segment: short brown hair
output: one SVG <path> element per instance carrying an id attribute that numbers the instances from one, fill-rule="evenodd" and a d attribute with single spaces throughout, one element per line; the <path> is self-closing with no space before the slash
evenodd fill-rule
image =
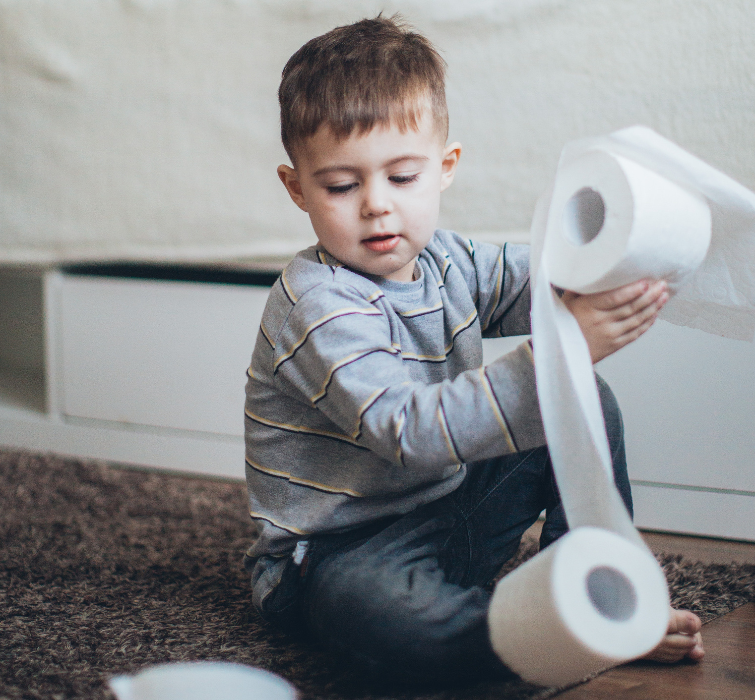
<path id="1" fill-rule="evenodd" d="M 448 117 L 444 85 L 446 63 L 428 39 L 413 31 L 397 14 L 388 19 L 379 15 L 373 19 L 365 19 L 350 25 L 339 27 L 309 41 L 291 57 L 284 68 L 278 94 L 281 111 L 281 134 L 284 147 L 293 162 L 295 148 L 314 134 L 323 123 L 327 124 L 338 138 L 349 136 L 355 128 L 361 133 L 369 131 L 377 124 L 396 124 L 401 131 L 417 127 L 425 104 L 429 105 L 436 126 L 445 141 L 448 130 Z"/>

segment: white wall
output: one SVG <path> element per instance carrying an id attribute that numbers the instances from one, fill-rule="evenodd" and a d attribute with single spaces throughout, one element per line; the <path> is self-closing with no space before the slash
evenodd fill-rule
<path id="1" fill-rule="evenodd" d="M 0 259 L 20 260 L 102 256 L 165 258 L 287 254 L 313 240 L 306 217 L 289 202 L 275 175 L 275 167 L 286 159 L 278 140 L 277 85 L 284 62 L 304 41 L 337 25 L 382 11 L 400 11 L 439 46 L 449 62 L 448 92 L 453 137 L 466 147 L 457 180 L 445 198 L 441 224 L 466 232 L 528 229 L 535 200 L 552 176 L 561 146 L 568 140 L 637 123 L 645 123 L 755 189 L 755 41 L 755 3 L 749 0 L 481 0 L 408 0 L 404 2 L 313 0 L 0 0 Z"/>

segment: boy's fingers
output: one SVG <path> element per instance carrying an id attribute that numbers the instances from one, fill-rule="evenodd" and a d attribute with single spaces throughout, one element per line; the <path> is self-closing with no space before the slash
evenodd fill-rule
<path id="1" fill-rule="evenodd" d="M 616 314 L 619 320 L 629 317 L 653 303 L 668 289 L 665 281 L 654 282 L 647 280 L 642 280 L 607 292 L 591 294 L 592 304 L 597 310 Z"/>
<path id="2" fill-rule="evenodd" d="M 642 296 L 648 292 L 651 287 L 651 283 L 647 280 L 641 280 L 606 292 L 602 292 L 591 295 L 593 299 L 593 305 L 597 308 L 603 311 L 608 311 L 622 307 L 633 302 L 639 301 Z"/>
<path id="3" fill-rule="evenodd" d="M 636 340 L 648 330 L 652 327 L 657 318 L 657 312 L 654 312 L 639 325 L 634 327 L 634 325 L 616 338 L 615 343 L 616 349 L 619 349 Z"/>
<path id="4" fill-rule="evenodd" d="M 642 294 L 620 307 L 612 309 L 609 313 L 615 314 L 616 318 L 620 320 L 630 319 L 634 316 L 649 310 L 654 311 L 658 311 L 665 303 L 669 297 L 666 283 L 662 281 L 650 285 L 648 289 Z"/>
<path id="5" fill-rule="evenodd" d="M 664 292 L 663 294 L 650 304 L 630 315 L 616 322 L 616 325 L 619 337 L 636 329 L 650 321 L 651 326 L 654 321 L 668 299 L 668 293 Z"/>
<path id="6" fill-rule="evenodd" d="M 616 341 L 620 348 L 637 339 L 649 329 L 657 319 L 659 311 L 665 304 L 668 299 L 668 295 L 665 291 L 658 299 L 638 312 L 620 321 L 616 322 L 615 326 L 616 330 Z"/>

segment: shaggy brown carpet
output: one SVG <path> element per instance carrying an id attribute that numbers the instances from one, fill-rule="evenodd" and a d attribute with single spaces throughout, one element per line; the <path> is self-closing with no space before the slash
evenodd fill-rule
<path id="1" fill-rule="evenodd" d="M 365 686 L 359 678 L 339 668 L 316 649 L 290 641 L 260 621 L 251 608 L 249 583 L 239 561 L 251 538 L 243 484 L 114 468 L 107 465 L 52 456 L 0 450 L 1 535 L 3 544 L 0 567 L 0 699 L 99 699 L 112 697 L 104 684 L 109 676 L 168 661 L 207 659 L 234 661 L 267 669 L 293 681 L 304 699 L 353 700 L 428 700 L 541 699 L 553 696 L 555 692 L 516 681 L 417 692 Z M 755 598 L 755 566 L 706 566 L 668 557 L 664 561 L 675 604 L 696 610 L 707 620 Z M 522 550 L 519 560 L 532 552 Z"/>

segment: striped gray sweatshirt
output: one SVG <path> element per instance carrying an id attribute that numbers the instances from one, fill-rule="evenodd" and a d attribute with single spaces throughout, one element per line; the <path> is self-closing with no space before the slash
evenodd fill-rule
<path id="1" fill-rule="evenodd" d="M 271 289 L 248 372 L 245 413 L 246 471 L 251 515 L 258 534 L 249 556 L 284 555 L 311 535 L 336 532 L 391 515 L 403 514 L 452 492 L 465 476 L 467 463 L 545 444 L 537 398 L 531 349 L 528 343 L 483 368 L 481 337 L 529 334 L 530 293 L 527 246 L 498 246 L 471 242 L 452 232 L 439 230 L 418 258 L 415 282 L 400 283 L 351 271 L 318 246 L 300 252 Z"/>

